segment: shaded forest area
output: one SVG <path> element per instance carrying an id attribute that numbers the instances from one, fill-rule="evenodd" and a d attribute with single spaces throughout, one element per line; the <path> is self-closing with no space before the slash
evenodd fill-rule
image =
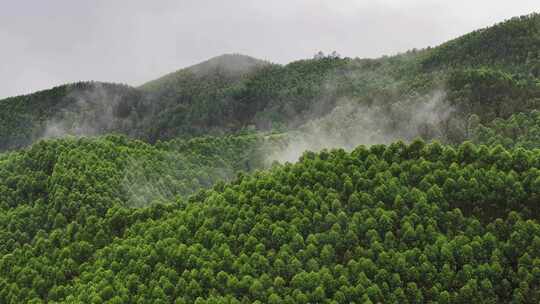
<path id="1" fill-rule="evenodd" d="M 540 65 L 540 15 L 532 14 L 527 16 L 517 17 L 491 27 L 473 32 L 439 46 L 376 59 L 340 58 L 336 56 L 324 56 L 283 65 L 273 64 L 242 55 L 223 55 L 194 66 L 175 72 L 136 88 L 123 85 L 93 82 L 86 82 L 66 85 L 29 95 L 0 100 L 0 149 L 5 150 L 26 146 L 39 139 L 67 135 L 99 135 L 111 133 L 120 133 L 152 143 L 179 137 L 186 138 L 207 135 L 237 134 L 246 130 L 279 131 L 294 129 L 313 119 L 323 117 L 344 99 L 359 107 L 391 107 L 405 100 L 419 100 L 409 112 L 422 105 L 422 97 L 437 91 L 444 92 L 444 102 L 452 106 L 452 112 L 435 126 L 444 131 L 436 137 L 443 142 L 458 144 L 470 136 L 469 117 L 475 113 L 484 124 L 496 118 L 506 118 L 515 113 L 538 109 L 540 105 L 540 82 L 538 76 Z M 416 135 L 430 140 L 433 135 L 419 130 Z M 389 111 L 388 123 L 396 119 Z"/>

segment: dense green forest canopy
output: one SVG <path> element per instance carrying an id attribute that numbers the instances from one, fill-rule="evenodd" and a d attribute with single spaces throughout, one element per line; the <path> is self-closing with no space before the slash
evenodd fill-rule
<path id="1" fill-rule="evenodd" d="M 68 84 L 37 93 L 0 100 L 0 200 L 0 303 L 473 303 L 540 303 L 540 124 L 540 15 L 531 13 L 463 36 L 439 46 L 376 59 L 341 58 L 331 55 L 279 65 L 240 55 L 225 55 L 173 73 L 138 87 L 96 82 Z"/>
<path id="2" fill-rule="evenodd" d="M 501 145 L 508 148 L 511 147 L 521 147 L 527 149 L 540 149 L 540 111 L 531 111 L 533 112 L 521 113 L 516 113 L 506 120 L 498 118 L 489 123 L 487 126 L 479 125 L 476 128 L 473 134 L 472 138 L 474 142 L 485 143 L 491 145 Z"/>
<path id="3" fill-rule="evenodd" d="M 306 152 L 298 163 L 273 166 L 270 170 L 238 175 L 228 184 L 219 181 L 212 189 L 199 191 L 186 198 L 183 186 L 196 187 L 213 182 L 212 165 L 228 163 L 231 168 L 244 168 L 251 156 L 238 153 L 253 145 L 255 138 L 219 138 L 161 143 L 154 147 L 122 137 L 109 136 L 95 139 L 71 139 L 42 142 L 25 151 L 8 153 L 0 158 L 1 200 L 0 211 L 0 301 L 4 303 L 39 302 L 112 303 L 309 303 L 320 302 L 337 303 L 502 302 L 537 303 L 540 299 L 540 168 L 540 151 L 465 143 L 457 147 L 415 141 L 409 145 L 399 142 L 389 145 L 359 146 L 350 153 L 341 150 Z M 131 158 L 145 164 L 132 166 Z M 133 208 L 144 202 L 148 207 Z"/>

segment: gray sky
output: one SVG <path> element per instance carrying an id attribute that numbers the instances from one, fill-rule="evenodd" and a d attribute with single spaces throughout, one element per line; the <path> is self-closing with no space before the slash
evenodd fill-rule
<path id="1" fill-rule="evenodd" d="M 137 85 L 178 69 L 224 53 L 241 53 L 279 63 L 310 57 L 319 50 L 330 52 L 335 50 L 343 56 L 356 57 L 375 57 L 435 45 L 475 29 L 481 28 L 514 16 L 540 11 L 540 3 L 536 0 L 340 0 L 273 0 L 269 1 L 229 0 L 152 0 L 0 0 L 0 98 L 30 92 L 60 84 L 81 80 L 94 80 L 118 82 Z"/>

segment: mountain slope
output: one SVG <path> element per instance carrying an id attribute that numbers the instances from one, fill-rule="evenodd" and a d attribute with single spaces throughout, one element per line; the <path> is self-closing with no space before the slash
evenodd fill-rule
<path id="1" fill-rule="evenodd" d="M 103 83 L 79 83 L 0 101 L 0 149 L 26 148 L 0 154 L 0 303 L 457 303 L 540 303 L 540 150 L 538 146 L 540 83 L 530 61 L 521 55 L 537 51 L 534 25 L 539 15 L 531 15 L 473 33 L 439 47 L 376 59 L 360 59 L 325 57 L 282 65 L 267 64 L 241 56 L 226 56 L 177 72 L 139 88 Z M 493 36 L 507 44 L 515 38 L 520 49 L 477 49 L 484 43 L 494 43 Z M 118 132 L 126 135 L 89 136 Z M 273 160 L 295 162 L 276 165 Z M 417 135 L 433 141 L 414 140 Z M 234 60 L 233 67 L 222 65 Z"/>
<path id="2" fill-rule="evenodd" d="M 478 30 L 443 44 L 431 50 L 426 55 L 422 62 L 423 67 L 431 69 L 442 66 L 456 67 L 461 66 L 477 67 L 482 66 L 493 66 L 503 68 L 513 72 L 531 73 L 536 77 L 540 77 L 540 15 L 534 12 L 533 14 L 517 17 L 484 29 Z"/>
<path id="3" fill-rule="evenodd" d="M 145 91 L 149 91 L 153 92 L 166 90 L 170 88 L 177 87 L 183 82 L 182 78 L 191 76 L 202 79 L 206 76 L 210 76 L 214 74 L 222 74 L 230 78 L 235 79 L 239 78 L 244 75 L 248 74 L 259 68 L 269 64 L 269 63 L 249 56 L 238 54 L 224 54 L 192 66 L 169 74 L 141 85 L 140 88 Z"/>
<path id="4" fill-rule="evenodd" d="M 0 301 L 4 303 L 38 302 L 95 303 L 252 303 L 257 301 L 271 303 L 357 302 L 410 303 L 434 302 L 453 303 L 487 302 L 494 303 L 537 303 L 540 299 L 540 233 L 538 201 L 540 197 L 540 150 L 492 148 L 465 143 L 458 148 L 416 141 L 409 145 L 398 142 L 388 146 L 357 147 L 351 154 L 340 150 L 306 153 L 298 163 L 275 167 L 269 171 L 240 176 L 230 184 L 218 184 L 211 190 L 199 191 L 188 200 L 179 199 L 140 209 L 123 207 L 126 197 L 120 194 L 109 161 L 122 160 L 125 147 L 146 146 L 141 143 L 130 143 L 121 138 L 110 138 L 100 142 L 87 141 L 41 143 L 22 155 L 13 154 L 0 159 L 2 181 L 2 256 L 0 260 Z M 58 144 L 65 147 L 46 186 L 35 170 L 51 170 L 48 158 L 56 155 L 51 148 Z M 12 168 L 15 162 L 28 168 L 21 180 Z M 95 162 L 92 157 L 80 157 L 82 151 L 100 154 L 104 162 Z M 155 172 L 161 171 L 159 162 L 146 167 Z M 6 207 L 6 198 L 14 198 L 16 203 Z M 112 204 L 108 209 L 101 209 L 100 201 Z M 103 173 L 108 179 L 98 178 Z"/>
<path id="5" fill-rule="evenodd" d="M 0 101 L 0 151 L 3 150 L 24 147 L 40 139 L 70 135 L 94 135 L 118 132 L 135 137 L 141 137 L 141 130 L 134 126 L 134 122 L 139 120 L 148 110 L 141 93 L 137 90 L 125 85 L 95 82 L 81 82 L 65 85 L 28 95 L 8 98 Z"/>
<path id="6" fill-rule="evenodd" d="M 241 55 L 223 55 L 152 81 L 138 88 L 101 84 L 106 89 L 94 88 L 96 84 L 70 85 L 66 88 L 83 85 L 83 106 L 73 106 L 71 89 L 58 88 L 45 92 L 0 101 L 0 133 L 2 140 L 0 150 L 24 146 L 47 134 L 42 131 L 51 128 L 51 133 L 93 135 L 117 132 L 150 142 L 174 138 L 237 133 L 247 128 L 265 131 L 294 129 L 314 119 L 322 118 L 345 100 L 355 107 L 397 107 L 404 101 L 424 100 L 435 92 L 442 92 L 444 96 L 442 103 L 450 105 L 454 109 L 438 122 L 439 139 L 446 142 L 458 143 L 469 137 L 468 116 L 476 113 L 484 124 L 496 118 L 506 118 L 516 112 L 526 112 L 540 107 L 540 82 L 538 78 L 540 15 L 533 14 L 517 18 L 468 34 L 437 47 L 376 59 L 358 59 L 327 57 L 294 62 L 283 66 L 269 63 Z M 426 103 L 418 102 L 411 108 L 424 108 Z M 76 122 L 82 118 L 84 123 L 80 126 Z M 54 132 L 60 123 L 60 132 Z M 424 136 L 419 130 L 415 135 Z M 106 119 L 96 120 L 103 115 Z"/>
<path id="7" fill-rule="evenodd" d="M 520 147 L 528 149 L 540 149 L 540 111 L 533 111 L 526 113 L 516 113 L 506 120 L 500 119 L 496 119 L 486 126 L 478 125 L 475 129 L 473 137 L 472 137 L 475 142 L 491 145 L 501 145 L 507 148 L 514 147 Z"/>

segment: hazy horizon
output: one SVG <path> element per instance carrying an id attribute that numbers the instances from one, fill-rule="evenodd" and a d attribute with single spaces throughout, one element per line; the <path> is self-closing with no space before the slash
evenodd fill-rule
<path id="1" fill-rule="evenodd" d="M 336 50 L 341 56 L 371 58 L 434 46 L 474 30 L 495 24 L 512 17 L 532 13 L 540 8 L 536 1 L 521 1 L 519 7 L 505 1 L 479 1 L 472 3 L 463 0 L 454 2 L 421 0 L 345 1 L 297 0 L 266 3 L 244 0 L 228 3 L 207 0 L 199 1 L 178 1 L 166 0 L 149 3 L 144 1 L 108 1 L 100 0 L 89 3 L 80 1 L 54 0 L 46 3 L 24 0 L 4 4 L 0 16 L 0 36 L 4 61 L 0 69 L 0 98 L 29 93 L 70 82 L 91 80 L 124 83 L 135 86 L 177 70 L 225 53 L 238 53 L 273 62 L 284 64 L 294 60 L 312 57 L 318 50 L 328 53 Z"/>

